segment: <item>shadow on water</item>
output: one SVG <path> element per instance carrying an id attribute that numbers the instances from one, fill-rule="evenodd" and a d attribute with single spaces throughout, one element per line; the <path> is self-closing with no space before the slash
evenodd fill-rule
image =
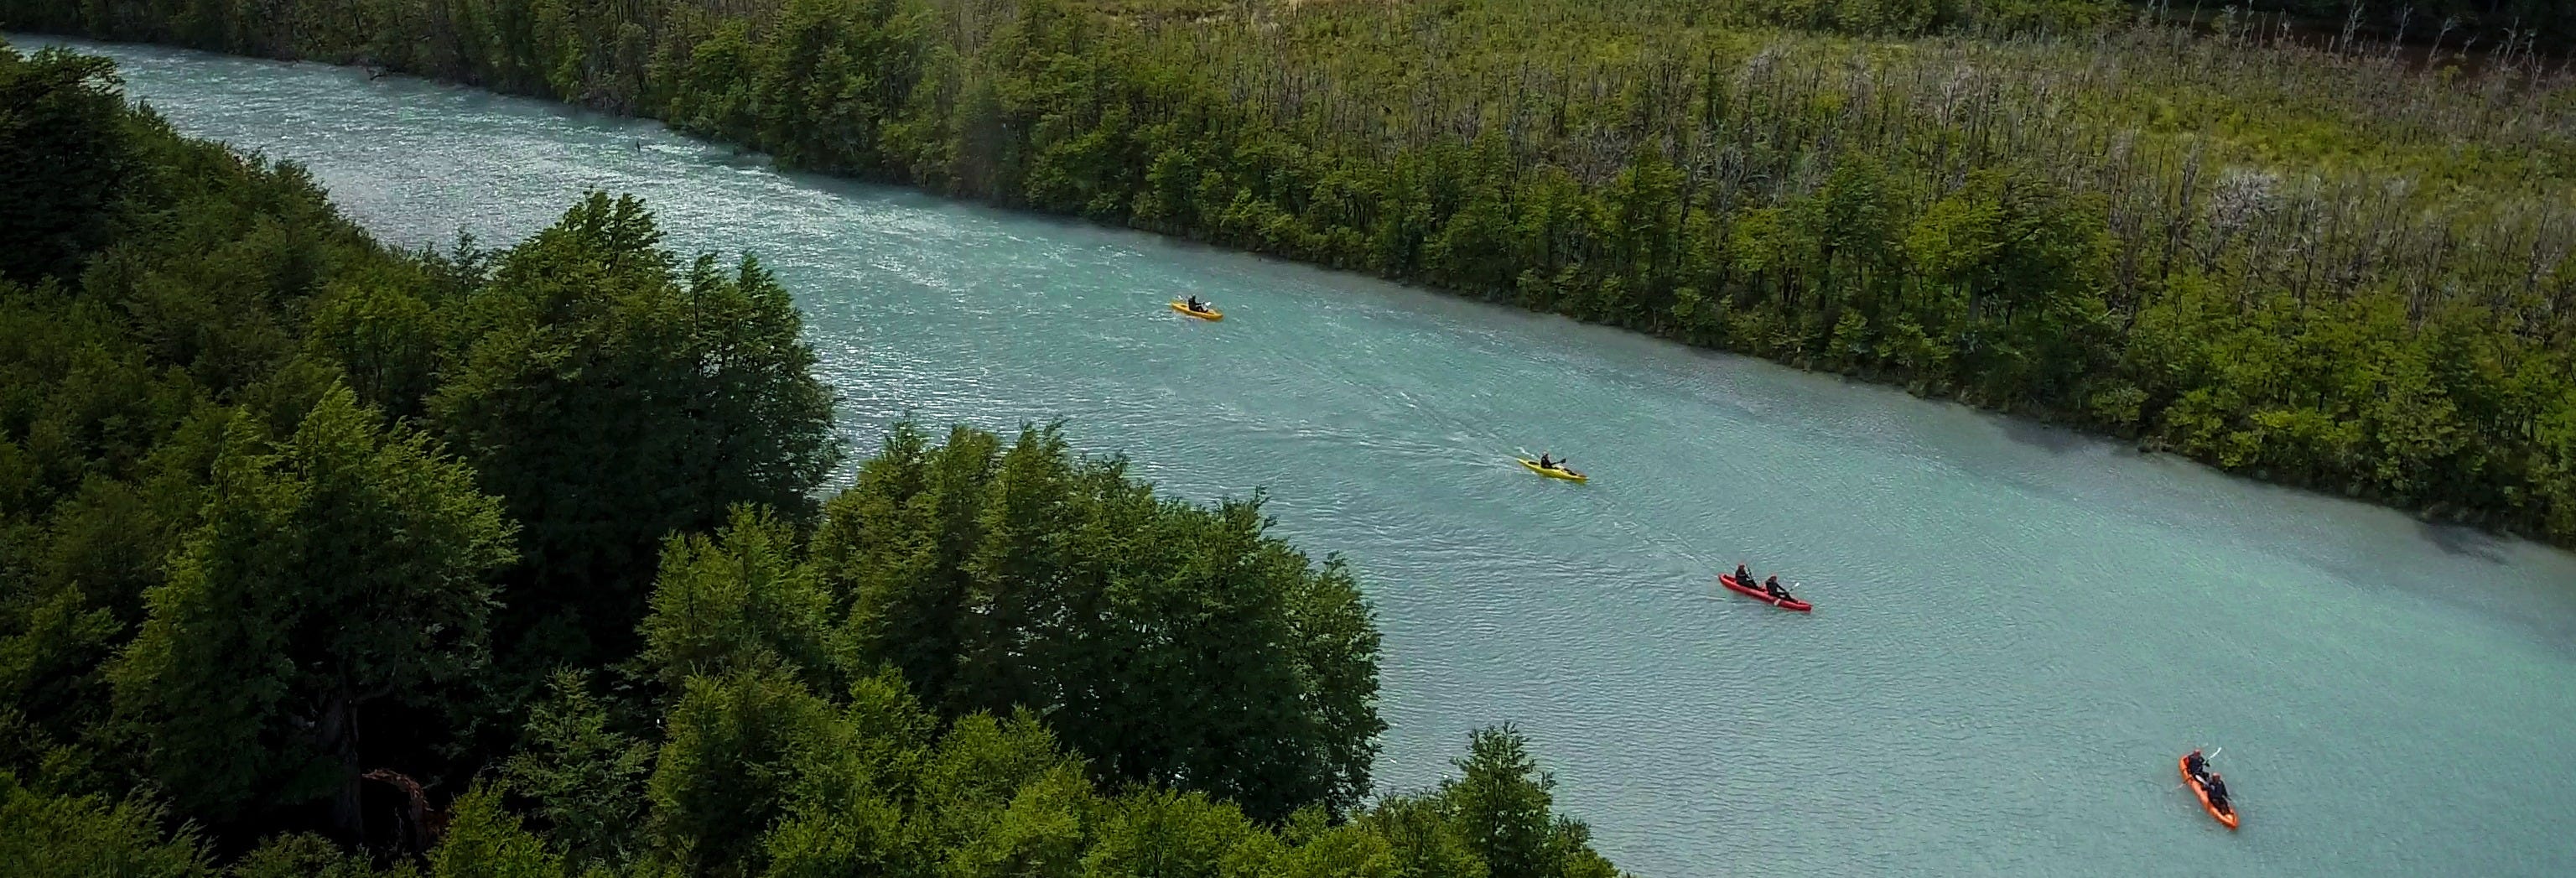
<path id="1" fill-rule="evenodd" d="M 2491 533 L 2470 526 L 2424 521 L 2419 521 L 2417 527 L 2420 535 L 2428 542 L 2447 554 L 2502 565 L 2508 562 L 2502 539 Z"/>
<path id="2" fill-rule="evenodd" d="M 2005 417 L 1996 419 L 2002 426 L 2002 433 L 2014 442 L 2040 449 L 2055 455 L 2061 455 L 2087 447 L 2101 444 L 2104 440 L 2098 437 L 2090 437 L 2062 427 L 2015 417 Z"/>

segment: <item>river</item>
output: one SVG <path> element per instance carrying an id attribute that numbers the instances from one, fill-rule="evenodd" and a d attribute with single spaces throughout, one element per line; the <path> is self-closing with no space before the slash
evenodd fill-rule
<path id="1" fill-rule="evenodd" d="M 2570 875 L 2576 860 L 2576 558 L 2534 545 L 2420 524 L 2386 510 L 2231 479 L 2184 462 L 1877 388 L 1388 284 L 1136 234 L 793 173 L 639 122 L 415 80 L 144 47 L 74 43 L 122 62 L 130 89 L 188 133 L 305 164 L 350 215 L 393 242 L 512 241 L 550 223 L 586 186 L 643 195 L 681 248 L 749 248 L 795 289 L 850 434 L 863 450 L 900 414 L 1000 428 L 1063 416 L 1078 447 L 1126 453 L 1167 492 L 1202 500 L 1268 488 L 1280 531 L 1311 550 L 1343 552 L 1362 577 L 1385 634 L 1382 790 L 1434 784 L 1475 725 L 1515 721 L 1556 776 L 1559 805 L 1593 824 L 1600 849 L 1637 875 Z M 2196 742 L 2216 746 L 2245 814 L 2241 833 L 2220 830 L 2176 784 L 2175 756 Z M 1711 587 L 1711 575 L 1742 560 L 1783 572 L 1819 610 L 1794 616 Z M 1517 448 L 1570 454 L 1590 485 L 1542 480 L 1511 463 Z M 1180 319 L 1162 303 L 1194 291 L 1228 310 L 1218 325 Z"/>

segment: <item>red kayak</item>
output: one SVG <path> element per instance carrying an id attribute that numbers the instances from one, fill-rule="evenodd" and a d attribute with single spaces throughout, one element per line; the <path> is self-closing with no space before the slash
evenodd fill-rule
<path id="1" fill-rule="evenodd" d="M 1719 582 L 1728 589 L 1756 598 L 1784 610 L 1800 612 L 1808 612 L 1813 608 L 1810 603 L 1794 599 L 1775 599 L 1759 586 L 1740 583 L 1730 574 L 1722 574 L 1719 578 Z"/>

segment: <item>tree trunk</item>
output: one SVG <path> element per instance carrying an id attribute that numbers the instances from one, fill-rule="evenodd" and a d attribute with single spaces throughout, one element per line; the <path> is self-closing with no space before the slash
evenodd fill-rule
<path id="1" fill-rule="evenodd" d="M 339 762 L 338 787 L 334 794 L 331 816 L 333 828 L 345 837 L 363 841 L 365 828 L 361 806 L 362 774 L 359 761 L 354 698 L 345 683 L 331 697 L 316 732 L 317 742 Z"/>

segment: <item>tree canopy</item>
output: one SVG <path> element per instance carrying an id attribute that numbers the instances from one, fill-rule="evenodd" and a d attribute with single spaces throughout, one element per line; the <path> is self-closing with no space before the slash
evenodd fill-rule
<path id="1" fill-rule="evenodd" d="M 356 829 L 360 776 L 386 755 L 365 753 L 359 712 L 374 700 L 425 703 L 442 684 L 456 683 L 486 660 L 486 620 L 496 589 L 487 574 L 510 560 L 510 530 L 495 499 L 475 491 L 470 469 L 433 451 L 426 437 L 397 428 L 388 434 L 346 389 L 333 388 L 288 438 L 271 444 L 248 419 L 235 419 L 213 466 L 203 521 L 169 565 L 166 581 L 147 592 L 148 618 L 108 672 L 120 714 L 138 726 L 151 774 L 194 812 L 234 821 L 247 809 L 332 795 L 337 826 Z"/>
<path id="2" fill-rule="evenodd" d="M 811 512 L 810 497 L 837 460 L 830 393 L 810 373 L 815 354 L 801 339 L 801 320 L 785 290 L 751 257 L 724 271 L 710 254 L 683 268 L 659 246 L 661 231 L 639 200 L 592 193 L 551 226 L 518 246 L 483 258 L 492 268 L 456 297 L 454 350 L 426 404 L 428 419 L 524 526 L 510 619 L 527 652 L 554 660 L 580 661 L 629 651 L 660 541 L 670 533 L 708 530 L 722 521 L 730 504 L 759 502 L 794 518 Z"/>
<path id="3" fill-rule="evenodd" d="M 1475 794 L 1432 789 L 1366 801 L 1376 734 L 1377 632 L 1351 571 L 1269 536 L 1259 497 L 1201 505 L 1159 496 L 1115 459 L 1075 455 L 1053 425 L 1003 436 L 959 426 L 940 444 L 902 424 L 840 493 L 819 497 L 840 450 L 792 300 L 754 260 L 679 259 L 636 200 L 588 194 L 551 227 L 504 250 L 389 251 L 338 215 L 303 171 L 187 140 L 119 96 L 112 68 L 63 52 L 31 58 L 1 48 L 1 83 L 125 152 L 118 173 L 65 178 L 79 192 L 0 191 L 0 201 L 68 234 L 0 280 L 0 861 L 28 874 L 367 878 L 411 876 L 1235 874 L 1480 878 L 1506 850 L 1476 843 L 1481 827 L 1540 821 L 1551 852 L 1523 875 L 1608 875 L 1512 733 L 1481 735 L 1463 765 Z M 25 155 L 63 136 L 0 114 L 0 155 Z"/>
<path id="4" fill-rule="evenodd" d="M 1374 710 L 1378 644 L 1373 622 L 1347 569 L 1334 560 L 1318 565 L 1280 540 L 1266 536 L 1258 499 L 1205 508 L 1160 498 L 1124 475 L 1124 460 L 1077 458 L 1054 428 L 1023 428 L 1014 441 L 960 427 L 936 447 L 909 424 L 898 425 L 852 489 L 828 502 L 814 549 L 821 577 L 842 594 L 855 661 L 901 668 L 925 701 L 950 712 L 1034 710 L 1104 778 L 1204 790 L 1271 820 L 1312 804 L 1347 812 L 1366 792 L 1379 722 Z"/>

